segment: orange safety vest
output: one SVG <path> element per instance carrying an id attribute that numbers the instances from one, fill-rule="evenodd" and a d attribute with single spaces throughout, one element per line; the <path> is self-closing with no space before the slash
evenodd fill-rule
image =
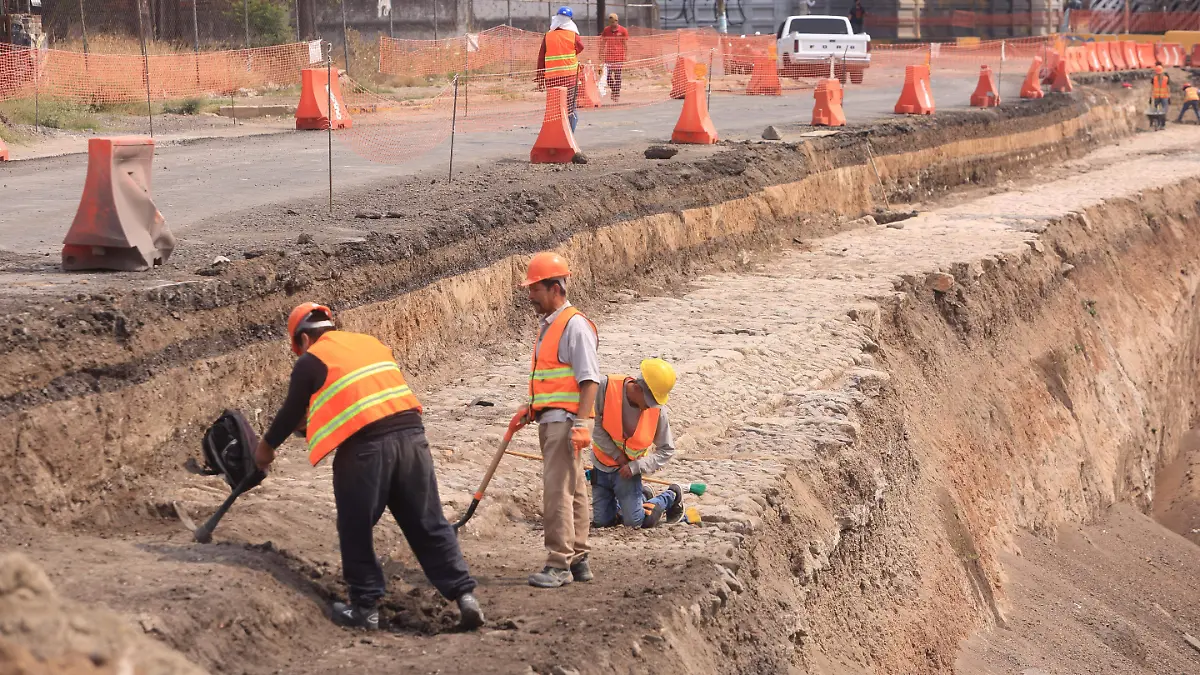
<path id="1" fill-rule="evenodd" d="M 1170 97 L 1169 81 L 1168 76 L 1164 75 L 1155 75 L 1152 79 L 1152 98 L 1157 99 L 1165 99 Z"/>
<path id="2" fill-rule="evenodd" d="M 307 437 L 310 463 L 314 466 L 357 431 L 376 421 L 407 410 L 423 411 L 421 405 L 405 381 L 389 347 L 372 336 L 342 331 L 330 331 L 320 337 L 307 351 L 327 366 L 328 374 L 324 384 L 310 399 L 307 415 Z"/>
<path id="3" fill-rule="evenodd" d="M 645 410 L 640 414 L 634 433 L 629 438 L 625 437 L 623 421 L 624 384 L 633 378 L 623 375 L 610 375 L 606 389 L 605 402 L 602 413 L 601 426 L 613 440 L 618 449 L 622 450 L 630 460 L 635 460 L 646 455 L 655 437 L 660 416 L 660 409 L 656 407 Z M 596 459 L 606 466 L 613 467 L 619 466 L 618 461 L 608 455 L 597 446 L 593 445 L 594 452 Z"/>
<path id="4" fill-rule="evenodd" d="M 1184 91 L 1186 101 L 1200 101 L 1200 91 L 1198 91 L 1196 87 L 1187 87 Z"/>
<path id="5" fill-rule="evenodd" d="M 558 360 L 559 347 L 562 336 L 570 319 L 582 313 L 576 308 L 572 306 L 565 308 L 548 328 L 539 345 L 535 341 L 535 350 L 533 354 L 529 389 L 530 409 L 535 413 L 551 408 L 561 409 L 573 414 L 578 414 L 580 398 L 580 389 L 571 366 Z M 593 332 L 597 332 L 594 324 L 588 320 Z"/>
<path id="6" fill-rule="evenodd" d="M 575 47 L 575 32 L 563 29 L 557 29 L 547 33 L 545 37 L 545 76 L 550 77 L 569 77 L 576 74 L 578 70 L 578 59 Z"/>

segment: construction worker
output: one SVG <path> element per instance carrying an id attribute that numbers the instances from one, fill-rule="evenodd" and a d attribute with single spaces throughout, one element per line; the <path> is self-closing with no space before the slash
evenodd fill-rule
<path id="1" fill-rule="evenodd" d="M 485 620 L 473 591 L 477 584 L 469 573 L 453 529 L 444 516 L 432 460 L 422 421 L 422 408 L 403 377 L 390 348 L 373 337 L 335 329 L 330 308 L 309 301 L 294 308 L 288 318 L 288 340 L 296 357 L 285 401 L 256 449 L 256 465 L 265 472 L 275 458 L 275 450 L 292 431 L 305 434 L 313 467 L 333 452 L 333 487 L 344 578 L 349 590 L 349 603 L 333 602 L 331 619 L 340 626 L 379 629 L 378 603 L 386 591 L 385 578 L 373 546 L 373 529 L 386 507 L 392 513 L 428 579 L 443 596 L 458 603 L 461 627 L 474 630 Z"/>
<path id="2" fill-rule="evenodd" d="M 864 25 L 867 12 L 862 4 L 861 0 L 855 0 L 854 4 L 848 16 L 853 33 L 860 34 L 864 32 Z"/>
<path id="3" fill-rule="evenodd" d="M 562 6 L 552 18 L 550 28 L 543 39 L 538 57 L 537 76 L 538 86 L 567 88 L 568 119 L 573 133 L 577 125 L 576 101 L 579 84 L 579 63 L 578 54 L 584 50 L 584 45 L 579 35 L 579 30 L 573 20 L 573 12 L 568 6 Z"/>
<path id="4" fill-rule="evenodd" d="M 666 407 L 668 396 L 676 381 L 675 370 L 661 358 L 642 360 L 639 379 L 623 375 L 608 375 L 601 380 L 595 406 L 596 422 L 592 437 L 593 466 L 592 479 L 593 521 L 597 528 L 615 525 L 619 516 L 625 526 L 636 528 L 657 526 L 666 517 L 667 522 L 677 522 L 683 514 L 683 490 L 674 484 L 658 496 L 644 500 L 642 476 L 658 470 L 674 455 L 675 450 Z"/>
<path id="5" fill-rule="evenodd" d="M 598 336 L 595 325 L 567 300 L 566 280 L 571 274 L 565 260 L 557 254 L 544 252 L 533 256 L 522 284 L 541 319 L 534 347 L 528 402 L 517 414 L 523 423 L 537 422 L 543 462 L 543 515 L 544 539 L 548 557 L 543 570 L 528 577 L 530 585 L 541 588 L 556 588 L 575 581 L 590 581 L 593 577 L 588 562 L 588 529 L 591 522 L 582 450 L 591 444 L 595 401 L 600 379 L 597 354 Z"/>
<path id="6" fill-rule="evenodd" d="M 1177 123 L 1181 123 L 1183 117 L 1187 110 L 1191 109 L 1194 113 L 1199 123 L 1200 121 L 1200 91 L 1189 82 L 1183 84 L 1182 90 L 1184 95 L 1184 102 L 1180 112 L 1177 118 Z"/>
<path id="7" fill-rule="evenodd" d="M 627 29 L 619 24 L 619 17 L 615 12 L 607 16 L 607 25 L 601 33 L 601 55 L 604 63 L 607 68 L 607 85 L 611 91 L 611 100 L 615 103 L 619 102 L 622 83 L 623 68 L 627 58 L 627 45 L 629 38 L 629 33 Z"/>
<path id="8" fill-rule="evenodd" d="M 1165 128 L 1165 121 L 1170 102 L 1169 76 L 1165 74 L 1161 64 L 1156 64 L 1153 76 L 1151 80 L 1151 96 L 1150 103 L 1157 113 L 1151 117 L 1153 126 L 1160 130 Z"/>

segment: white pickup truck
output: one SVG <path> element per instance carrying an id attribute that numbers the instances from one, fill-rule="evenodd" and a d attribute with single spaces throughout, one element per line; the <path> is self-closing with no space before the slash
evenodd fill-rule
<path id="1" fill-rule="evenodd" d="M 858 34 L 853 33 L 849 20 L 845 17 L 821 15 L 789 16 L 779 27 L 777 34 L 778 65 L 782 75 L 794 77 L 828 77 L 831 56 L 833 60 L 836 77 L 844 83 L 849 75 L 849 80 L 856 84 L 863 82 L 864 73 L 870 64 L 869 44 L 870 36 L 864 33 Z"/>

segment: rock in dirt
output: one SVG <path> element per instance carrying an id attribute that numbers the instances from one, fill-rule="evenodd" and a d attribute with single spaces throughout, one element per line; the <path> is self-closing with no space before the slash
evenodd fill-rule
<path id="1" fill-rule="evenodd" d="M 642 649 L 640 645 L 637 641 L 633 641 L 631 648 L 632 655 L 636 658 L 640 658 L 642 655 Z"/>
<path id="2" fill-rule="evenodd" d="M 60 597 L 41 568 L 19 553 L 0 554 L 0 617 L 20 617 L 20 621 L 0 622 L 0 672 L 29 673 L 136 673 L 148 675 L 201 675 L 205 672 L 159 642 L 146 636 L 139 630 L 117 615 L 104 610 L 88 608 Z"/>
<path id="3" fill-rule="evenodd" d="M 874 213 L 874 217 L 877 223 L 887 225 L 915 217 L 919 212 L 915 210 L 906 211 L 880 210 Z"/>
<path id="4" fill-rule="evenodd" d="M 359 219 L 380 219 L 384 216 L 382 213 L 374 211 L 361 211 L 356 213 L 355 217 Z"/>
<path id="5" fill-rule="evenodd" d="M 1060 267 L 1060 273 L 1065 276 L 1070 272 L 1075 269 L 1075 266 L 1069 263 L 1063 262 Z"/>
<path id="6" fill-rule="evenodd" d="M 955 286 L 955 280 L 953 276 L 939 272 L 930 274 L 926 278 L 925 283 L 927 287 L 935 291 L 943 293 L 950 291 Z"/>
<path id="7" fill-rule="evenodd" d="M 643 154 L 648 159 L 663 160 L 670 159 L 675 156 L 679 152 L 678 148 L 667 146 L 658 145 L 649 147 Z"/>
<path id="8" fill-rule="evenodd" d="M 767 126 L 764 130 L 761 135 L 764 140 L 770 140 L 775 141 L 782 140 L 782 136 L 776 127 L 772 126 Z"/>
<path id="9" fill-rule="evenodd" d="M 572 163 L 577 164 L 587 164 L 589 160 L 582 152 L 579 152 L 574 155 L 572 159 Z"/>
<path id="10" fill-rule="evenodd" d="M 297 244 L 303 245 L 312 243 L 314 240 L 313 236 L 309 233 L 301 233 L 297 239 Z"/>

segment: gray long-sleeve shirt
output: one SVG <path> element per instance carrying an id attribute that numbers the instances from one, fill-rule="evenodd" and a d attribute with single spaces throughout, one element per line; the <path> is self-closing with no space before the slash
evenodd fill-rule
<path id="1" fill-rule="evenodd" d="M 630 470 L 636 474 L 648 474 L 657 471 L 671 459 L 675 452 L 674 441 L 670 427 L 668 407 L 659 404 L 660 416 L 653 441 L 654 451 L 630 463 Z M 620 455 L 613 438 L 603 427 L 603 416 L 609 377 L 604 375 L 599 383 L 599 390 L 597 394 L 595 408 L 596 419 L 593 431 L 593 443 L 612 458 Z M 627 439 L 634 431 L 643 411 L 630 403 L 622 386 L 621 390 L 622 406 L 622 424 Z M 609 467 L 594 457 L 594 468 L 606 472 L 617 471 L 618 467 Z M 654 402 L 653 396 L 642 380 L 636 380 L 642 387 L 647 401 Z"/>
<path id="2" fill-rule="evenodd" d="M 597 352 L 598 344 L 597 336 L 587 319 L 581 315 L 576 315 L 568 321 L 561 338 L 557 357 L 560 362 L 570 365 L 577 383 L 590 382 L 600 382 L 601 376 L 599 368 Z M 542 424 L 567 421 L 572 423 L 576 416 L 560 408 L 544 409 L 537 417 L 537 423 Z M 541 342 L 548 329 L 563 311 L 572 305 L 567 301 L 557 310 L 541 318 L 535 352 L 540 348 Z"/>

